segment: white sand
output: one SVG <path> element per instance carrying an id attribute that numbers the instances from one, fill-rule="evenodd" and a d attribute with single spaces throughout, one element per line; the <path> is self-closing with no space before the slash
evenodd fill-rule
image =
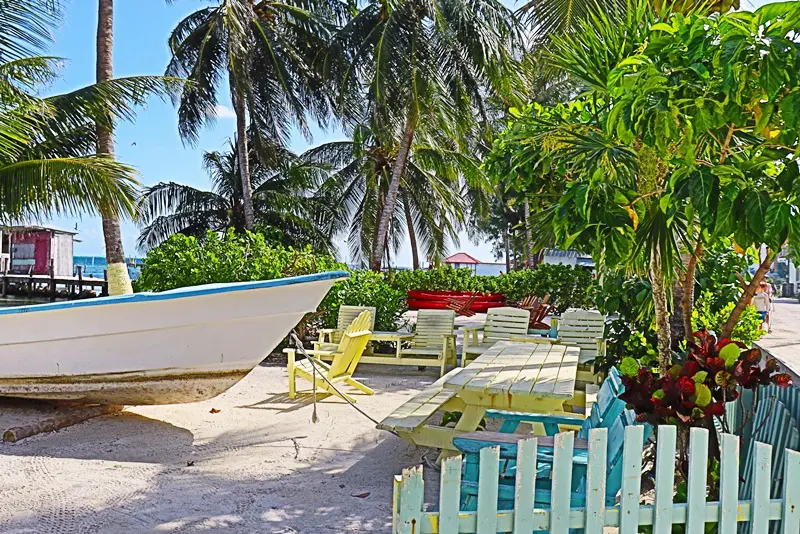
<path id="1" fill-rule="evenodd" d="M 58 432 L 29 438 L 16 444 L 0 443 L 0 533 L 185 532 L 189 531 L 282 533 L 390 532 L 392 477 L 405 467 L 418 464 L 424 453 L 435 459 L 435 452 L 407 445 L 389 433 L 375 429 L 373 423 L 339 399 L 327 397 L 318 404 L 319 423 L 311 424 L 310 396 L 288 401 L 286 372 L 283 366 L 260 366 L 227 393 L 209 401 L 193 404 L 130 408 L 121 414 L 102 417 Z M 358 406 L 379 421 L 436 377 L 408 367 L 360 366 L 357 374 L 378 392 L 373 396 L 358 395 Z M 0 429 L 49 414 L 0 401 Z M 431 503 L 438 492 L 437 473 L 426 467 L 426 501 Z"/>

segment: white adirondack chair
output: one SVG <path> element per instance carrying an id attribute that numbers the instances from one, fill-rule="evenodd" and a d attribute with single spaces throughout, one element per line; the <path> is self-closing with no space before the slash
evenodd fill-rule
<path id="1" fill-rule="evenodd" d="M 485 351 L 499 341 L 504 341 L 512 338 L 527 337 L 530 318 L 530 311 L 509 307 L 498 307 L 489 309 L 484 326 L 474 327 L 465 329 L 464 338 L 464 344 L 462 356 L 462 366 L 481 355 Z M 478 331 L 483 331 L 482 340 L 478 340 Z"/>
<path id="2" fill-rule="evenodd" d="M 401 349 L 400 355 L 403 360 L 408 360 L 407 356 L 419 356 L 413 362 L 419 361 L 419 365 L 437 364 L 440 368 L 440 376 L 444 376 L 448 362 L 456 366 L 456 351 L 454 329 L 455 312 L 451 310 L 418 310 L 415 334 L 410 343 L 410 347 Z"/>
<path id="3" fill-rule="evenodd" d="M 562 344 L 574 345 L 580 348 L 578 377 L 579 381 L 595 382 L 594 366 L 589 363 L 599 357 L 605 356 L 606 345 L 604 335 L 606 316 L 596 310 L 570 309 L 561 314 L 558 324 L 558 336 Z"/>

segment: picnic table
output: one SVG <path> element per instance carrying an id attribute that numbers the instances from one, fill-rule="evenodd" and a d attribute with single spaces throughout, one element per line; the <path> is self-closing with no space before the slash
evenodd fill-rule
<path id="1" fill-rule="evenodd" d="M 497 343 L 465 367 L 454 369 L 431 387 L 420 393 L 385 419 L 378 427 L 396 432 L 403 440 L 419 445 L 442 448 L 444 457 L 455 453 L 451 438 L 459 434 L 476 431 L 488 409 L 533 413 L 553 413 L 561 410 L 564 402 L 573 398 L 578 364 L 579 348 L 558 344 L 502 341 Z M 458 410 L 463 413 L 454 428 L 426 425 L 427 421 L 439 410 Z"/>

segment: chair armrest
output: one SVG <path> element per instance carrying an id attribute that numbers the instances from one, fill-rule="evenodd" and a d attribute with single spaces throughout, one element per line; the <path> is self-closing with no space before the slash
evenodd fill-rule
<path id="1" fill-rule="evenodd" d="M 485 326 L 477 326 L 475 327 L 469 327 L 463 329 L 464 333 L 464 346 L 468 347 L 472 345 L 478 346 L 478 331 L 484 331 Z M 470 343 L 470 332 L 472 339 L 472 343 Z"/>

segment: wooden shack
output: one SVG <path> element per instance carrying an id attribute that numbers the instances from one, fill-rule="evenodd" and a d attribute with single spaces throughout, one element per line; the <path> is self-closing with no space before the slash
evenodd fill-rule
<path id="1" fill-rule="evenodd" d="M 14 273 L 41 275 L 49 275 L 52 265 L 54 276 L 73 276 L 73 244 L 76 233 L 60 229 L 40 226 L 11 226 L 2 228 L 2 249 L 4 253 L 8 247 L 10 263 L 8 271 Z M 0 260 L 0 264 L 3 264 L 4 255 Z"/>

